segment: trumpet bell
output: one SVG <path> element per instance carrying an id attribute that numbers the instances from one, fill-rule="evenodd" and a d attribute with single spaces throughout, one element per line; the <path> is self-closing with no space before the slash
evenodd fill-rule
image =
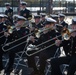
<path id="1" fill-rule="evenodd" d="M 35 29 L 35 35 L 38 39 L 39 38 L 43 30 L 41 29 L 37 30 L 39 29 Z"/>

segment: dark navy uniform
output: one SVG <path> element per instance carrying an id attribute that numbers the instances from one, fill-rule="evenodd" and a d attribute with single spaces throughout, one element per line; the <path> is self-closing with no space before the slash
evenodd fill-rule
<path id="1" fill-rule="evenodd" d="M 40 69 L 39 67 L 41 75 L 44 73 L 45 68 L 46 64 L 46 60 L 49 58 L 53 57 L 58 47 L 55 45 L 53 46 L 48 48 L 40 53 L 39 57 L 40 59 Z M 56 30 L 53 30 L 49 32 L 43 35 L 45 36 L 42 36 L 46 38 L 42 38 L 45 40 L 43 41 L 46 41 L 55 37 L 57 36 L 55 35 L 59 36 L 56 34 L 59 34 L 54 31 Z M 58 39 L 56 38 L 54 40 L 43 45 L 46 47 L 55 43 L 56 42 L 54 41 Z"/>
<path id="2" fill-rule="evenodd" d="M 28 20 L 32 18 L 32 13 L 31 15 L 30 9 L 29 11 L 26 7 L 27 4 L 28 3 L 24 2 L 19 3 L 22 5 L 23 8 L 25 5 L 25 9 L 24 7 L 21 11 L 20 9 L 20 15 L 24 17 Z"/>
<path id="3" fill-rule="evenodd" d="M 63 14 L 59 14 L 60 21 L 59 24 L 62 25 L 62 26 L 67 28 L 68 26 L 68 24 L 64 21 L 65 17 L 65 15 Z"/>
<path id="4" fill-rule="evenodd" d="M 45 66 L 46 64 L 46 60 L 51 57 L 53 57 L 58 47 L 56 45 L 52 45 L 54 46 L 51 46 L 48 48 L 38 53 L 39 57 L 40 62 L 39 60 L 40 64 L 39 71 L 39 74 L 38 73 L 38 71 L 36 67 L 34 57 L 36 54 L 30 57 L 29 57 L 28 61 L 29 60 L 28 62 L 31 68 L 32 67 L 33 68 L 35 72 L 34 73 L 38 75 L 43 75 L 44 75 Z M 46 33 L 41 35 L 39 39 L 37 40 L 35 40 L 37 41 L 31 44 L 37 45 L 41 44 L 41 43 L 49 40 L 53 38 L 55 39 L 51 41 L 49 41 L 49 42 L 44 44 L 38 47 L 41 48 L 38 50 L 45 48 L 50 45 L 54 44 L 55 42 L 58 38 L 57 38 L 54 38 L 57 36 L 61 34 L 55 32 L 57 31 L 54 30 L 50 30 Z M 49 21 L 49 23 L 50 23 L 50 22 Z M 60 39 L 60 36 L 59 38 Z M 31 60 L 32 60 L 32 61 L 31 62 Z M 31 73 L 31 75 L 32 75 L 32 74 Z M 33 73 L 33 75 L 34 75 L 34 74 Z"/>
<path id="5" fill-rule="evenodd" d="M 6 68 L 5 72 L 11 72 L 13 68 L 12 69 L 14 62 L 15 57 L 15 53 L 16 53 L 20 51 L 24 51 L 23 50 L 27 42 L 24 43 L 14 48 L 9 50 L 10 51 L 6 51 L 9 53 L 9 62 L 7 67 Z M 9 40 L 8 41 L 9 43 L 16 40 L 29 34 L 29 30 L 27 29 L 24 28 L 26 27 L 21 27 L 20 29 L 15 31 L 11 34 L 10 35 L 8 38 Z M 14 43 L 4 48 L 5 49 L 11 48 L 11 47 L 23 42 L 26 41 L 27 37 Z"/>
<path id="6" fill-rule="evenodd" d="M 68 24 L 64 21 L 63 20 L 60 24 L 64 27 L 68 28 Z"/>
<path id="7" fill-rule="evenodd" d="M 2 49 L 2 47 L 4 44 L 6 40 L 6 37 L 2 35 L 4 35 L 4 32 L 1 32 L 7 29 L 7 27 L 3 25 L 3 21 L 1 24 L 0 22 L 0 33 L 1 31 L 0 36 L 0 65 L 1 63 L 0 68 L 0 72 L 3 68 L 3 66 L 2 57 L 4 53 Z M 1 37 L 2 36 L 4 37 Z"/>
<path id="8" fill-rule="evenodd" d="M 13 11 L 10 7 L 9 10 L 6 10 L 5 13 L 7 16 L 11 18 L 13 15 Z"/>
<path id="9" fill-rule="evenodd" d="M 13 18 L 12 20 L 13 12 L 13 11 L 10 7 L 9 9 L 5 11 L 5 13 L 8 17 L 8 18 L 11 22 L 12 24 L 13 22 Z"/>
<path id="10" fill-rule="evenodd" d="M 39 53 L 36 55 L 39 55 L 40 60 L 39 58 L 40 62 L 40 66 L 39 70 L 41 74 L 42 75 L 43 74 L 44 75 L 45 66 L 46 64 L 46 60 L 51 57 L 53 57 L 58 47 L 54 45 L 55 46 L 50 47 Z M 55 35 L 60 35 L 54 31 L 56 30 L 51 30 L 53 31 L 49 31 L 48 33 L 41 35 L 42 36 L 38 39 L 39 40 L 34 43 L 31 43 L 35 45 L 41 44 L 41 43 L 51 39 L 55 37 L 57 36 Z M 35 61 L 33 56 L 31 56 L 31 58 L 30 56 L 28 60 L 30 60 L 28 62 L 29 66 L 34 68 L 34 71 L 38 72 L 37 71 L 35 64 Z M 42 45 L 41 47 L 40 45 L 40 49 L 44 48 L 55 43 L 55 39 L 56 40 L 58 39 L 56 38 L 52 41 Z M 34 56 L 35 56 L 35 55 L 34 54 Z M 31 60 L 32 60 L 32 61 L 31 62 Z"/>
<path id="11" fill-rule="evenodd" d="M 12 71 L 12 67 L 14 62 L 15 54 L 16 52 L 21 51 L 24 48 L 24 45 L 23 44 L 22 45 L 12 49 L 12 50 L 9 51 L 5 51 L 2 49 L 2 46 L 6 45 L 8 43 L 12 42 L 12 41 L 14 41 L 22 37 L 25 36 L 29 33 L 29 30 L 24 27 L 20 27 L 20 29 L 18 29 L 17 30 L 15 28 L 13 29 L 13 33 L 11 33 L 11 34 L 9 33 L 10 35 L 9 36 L 6 36 L 6 37 L 4 36 L 0 39 L 0 44 L 3 44 L 3 45 L 0 45 L 0 48 L 1 50 L 0 50 L 1 52 L 0 52 L 0 63 L 1 65 L 0 65 L 0 71 L 3 69 L 2 57 L 4 53 L 7 53 L 9 55 L 9 62 L 8 65 L 6 66 L 6 68 L 5 68 L 5 73 L 6 73 L 6 75 L 10 75 L 10 72 Z M 0 26 L 0 31 L 2 31 L 5 30 L 7 33 L 8 29 L 7 28 L 8 28 L 8 25 L 7 24 L 10 24 L 7 21 L 2 22 Z M 15 46 L 16 44 L 19 44 L 19 42 L 22 42 L 26 40 L 26 38 L 23 39 L 19 41 L 16 42 L 10 45 L 8 45 L 8 46 L 4 47 L 4 49 L 7 49 L 10 48 L 11 46 Z M 21 20 L 23 22 L 25 21 L 25 18 L 24 17 L 18 16 L 18 21 L 20 21 Z M 5 44 L 3 44 L 3 41 L 4 41 L 4 37 L 6 38 L 7 37 L 7 40 Z M 4 33 L 1 34 L 2 37 L 2 34 L 4 35 Z M 24 44 L 25 44 L 26 42 Z M 2 42 L 2 43 L 1 42 Z"/>
<path id="12" fill-rule="evenodd" d="M 7 15 L 9 20 L 10 20 L 11 23 L 13 23 L 13 19 L 12 18 L 13 14 L 13 10 L 10 8 L 11 4 L 9 3 L 5 3 L 5 5 L 7 9 L 6 11 L 5 9 L 5 14 Z"/>
<path id="13" fill-rule="evenodd" d="M 31 13 L 28 9 L 25 9 L 20 11 L 20 15 L 23 16 L 28 19 L 29 18 Z"/>
<path id="14" fill-rule="evenodd" d="M 46 14 L 44 13 L 40 13 L 41 17 L 41 23 L 44 25 L 46 21 L 45 16 L 46 18 Z"/>
<path id="15" fill-rule="evenodd" d="M 68 73 L 67 75 L 74 75 L 74 74 L 76 70 L 76 36 L 75 37 L 71 36 L 69 40 L 64 40 L 62 43 L 63 46 L 66 46 L 64 48 L 66 49 L 64 49 L 66 56 L 60 57 L 61 58 L 56 58 L 51 60 L 51 66 L 52 68 L 51 75 L 62 75 L 62 73 L 60 69 L 60 65 L 64 64 L 68 64 L 69 65 L 68 70 L 67 74 Z M 76 25 L 76 18 L 74 23 L 71 24 Z M 76 32 L 74 33 L 76 34 Z"/>
<path id="16" fill-rule="evenodd" d="M 40 17 L 42 16 L 39 15 L 36 15 L 35 14 L 34 19 L 38 21 L 35 21 L 35 28 L 37 28 L 38 29 L 43 27 L 43 25 L 41 21 L 40 22 Z"/>
<path id="17" fill-rule="evenodd" d="M 71 40 L 66 41 L 62 44 L 67 46 L 64 47 L 67 49 L 64 49 L 66 56 L 64 57 L 57 58 L 52 60 L 51 64 L 52 68 L 52 70 L 51 75 L 62 75 L 61 71 L 59 66 L 63 64 L 68 64 L 69 65 L 68 74 L 69 75 L 74 75 L 74 73 L 76 69 L 76 36 L 75 38 L 71 38 L 73 39 Z M 73 43 L 71 42 L 74 41 Z"/>
<path id="18" fill-rule="evenodd" d="M 37 28 L 38 29 L 43 27 L 43 24 L 41 22 L 37 24 L 35 24 L 35 28 Z"/>

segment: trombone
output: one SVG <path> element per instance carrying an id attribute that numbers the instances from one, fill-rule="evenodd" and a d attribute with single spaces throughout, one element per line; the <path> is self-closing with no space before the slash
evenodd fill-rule
<path id="1" fill-rule="evenodd" d="M 76 32 L 76 29 L 71 29 L 65 28 L 61 31 L 62 37 L 62 39 L 69 40 L 71 36 L 72 33 L 75 32 Z"/>
<path id="2" fill-rule="evenodd" d="M 72 33 L 76 31 L 76 28 L 75 30 L 71 29 L 64 28 L 61 33 L 62 34 L 56 37 L 55 38 L 57 38 L 61 36 L 62 36 L 62 40 L 60 41 L 69 40 L 71 36 L 71 32 Z M 56 43 L 54 43 L 46 47 L 43 47 L 45 48 L 38 50 L 40 49 L 36 50 L 36 52 L 29 54 L 28 51 L 30 50 L 26 50 L 26 55 L 28 56 L 32 56 L 40 52 L 45 50 L 50 47 L 54 46 Z M 48 42 L 53 40 L 55 39 L 53 38 L 51 39 L 46 41 L 34 47 L 37 48 L 41 45 L 48 43 Z M 33 50 L 32 48 L 31 50 Z"/>
<path id="3" fill-rule="evenodd" d="M 12 49 L 15 48 L 27 42 L 27 41 L 29 41 L 29 37 L 28 40 L 22 42 L 16 45 L 11 47 L 7 49 L 5 49 L 8 46 L 19 41 L 19 40 L 21 40 L 33 34 L 33 33 L 40 33 L 39 30 L 35 30 L 39 32 L 33 32 L 25 36 L 22 37 L 12 42 L 10 42 L 4 45 L 2 48 L 4 52 L 11 50 Z M 38 45 L 37 47 L 41 46 L 42 45 L 51 41 L 51 40 L 54 40 L 55 38 L 58 38 L 58 37 L 62 36 L 64 40 L 68 40 L 69 37 L 67 31 L 69 31 L 68 29 L 63 29 L 63 30 L 62 32 L 61 35 L 58 36 L 56 37 L 46 41 Z M 41 31 L 41 33 L 43 32 L 44 30 L 47 30 L 47 29 L 44 29 L 43 31 Z M 26 50 L 26 54 L 28 55 Z M 41 34 L 38 34 L 41 35 Z M 65 35 L 65 34 L 67 34 Z M 70 33 L 70 32 L 69 32 Z M 67 36 L 66 36 L 67 35 Z M 42 51 L 42 50 L 41 50 Z M 40 52 L 40 51 L 39 52 Z"/>
<path id="4" fill-rule="evenodd" d="M 30 50 L 36 49 L 36 52 L 32 53 L 32 54 L 28 54 L 29 50 L 26 50 L 26 54 L 27 56 L 32 56 L 42 51 L 44 51 L 46 49 L 55 45 L 55 43 L 52 44 L 48 46 L 43 48 L 44 48 L 39 50 L 39 48 L 38 47 L 47 43 L 50 42 L 56 38 L 60 37 L 62 35 L 57 36 L 51 39 L 44 42 L 34 47 L 36 47 Z M 36 49 L 37 48 L 37 49 Z"/>
<path id="5" fill-rule="evenodd" d="M 16 45 L 10 48 L 6 49 L 5 48 L 5 47 L 10 46 L 10 45 L 19 41 L 33 34 L 35 32 L 33 32 L 29 34 L 20 38 L 16 40 L 5 44 L 2 48 L 3 51 L 6 52 L 10 50 L 19 46 L 29 41 L 28 40 L 28 38 L 25 42 L 24 40 L 23 42 Z"/>
<path id="6" fill-rule="evenodd" d="M 17 26 L 21 26 L 20 25 L 12 26 L 8 25 L 6 30 L 1 31 L 0 34 L 4 33 L 5 32 L 9 33 L 7 34 L 12 34 L 13 32 L 14 31 L 15 31 Z M 28 26 L 27 24 L 26 26 L 24 22 L 23 27 L 27 27 Z M 0 38 L 4 37 L 6 35 L 2 34 L 4 35 L 0 36 Z"/>
<path id="7" fill-rule="evenodd" d="M 36 28 L 35 32 L 33 32 L 14 41 L 5 44 L 2 48 L 2 49 L 5 52 L 10 50 L 19 46 L 27 42 L 27 41 L 29 41 L 29 37 L 28 36 L 30 36 L 30 35 L 35 34 L 35 37 L 37 33 L 39 33 L 39 36 L 42 35 L 40 33 L 42 33 L 44 31 L 50 29 L 50 28 L 47 28 L 47 29 L 40 29 L 40 30 L 37 30 Z M 24 41 L 12 47 L 10 47 L 11 48 L 5 49 L 8 46 L 12 44 L 15 43 L 25 38 L 28 37 L 26 41 Z M 42 30 L 41 32 L 40 30 Z M 39 31 L 40 31 L 40 32 Z"/>
<path id="8" fill-rule="evenodd" d="M 1 34 L 5 32 L 9 32 L 7 33 L 11 34 L 14 27 L 15 26 L 12 26 L 8 25 L 6 30 L 1 31 L 0 34 Z M 2 36 L 0 36 L 0 38 L 4 37 L 4 33 Z"/>

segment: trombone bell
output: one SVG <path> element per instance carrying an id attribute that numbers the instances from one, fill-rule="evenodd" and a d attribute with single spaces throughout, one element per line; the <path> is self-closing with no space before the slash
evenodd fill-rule
<path id="1" fill-rule="evenodd" d="M 13 26 L 9 26 L 8 29 L 8 33 L 12 34 L 14 27 Z"/>
<path id="2" fill-rule="evenodd" d="M 65 28 L 64 28 L 61 33 L 64 40 L 69 40 L 70 38 L 71 33 L 69 29 Z"/>

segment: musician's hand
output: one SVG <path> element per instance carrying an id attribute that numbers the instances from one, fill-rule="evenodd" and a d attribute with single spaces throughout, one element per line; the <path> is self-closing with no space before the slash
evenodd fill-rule
<path id="1" fill-rule="evenodd" d="M 60 46 L 61 42 L 61 40 L 56 40 L 55 43 L 56 46 Z"/>
<path id="2" fill-rule="evenodd" d="M 4 32 L 4 36 L 7 37 L 10 35 L 8 32 Z"/>
<path id="3" fill-rule="evenodd" d="M 36 28 L 32 27 L 30 28 L 30 32 L 33 31 L 34 31 L 34 29 Z"/>
<path id="4" fill-rule="evenodd" d="M 29 39 L 30 41 L 35 42 L 35 37 L 34 36 L 30 36 Z"/>
<path id="5" fill-rule="evenodd" d="M 26 14 L 23 14 L 23 16 L 26 16 Z"/>

